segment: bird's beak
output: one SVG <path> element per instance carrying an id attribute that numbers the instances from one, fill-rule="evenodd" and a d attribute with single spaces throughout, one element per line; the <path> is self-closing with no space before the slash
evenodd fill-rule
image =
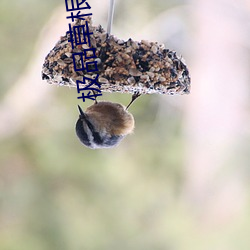
<path id="1" fill-rule="evenodd" d="M 80 114 L 80 118 L 84 118 L 85 119 L 86 118 L 85 114 L 79 105 L 78 104 L 78 109 Z"/>

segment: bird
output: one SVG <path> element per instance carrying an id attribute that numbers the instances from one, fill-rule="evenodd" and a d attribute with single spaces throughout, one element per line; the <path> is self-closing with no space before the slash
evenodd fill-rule
<path id="1" fill-rule="evenodd" d="M 95 103 L 87 108 L 85 112 L 82 109 L 78 104 L 79 113 L 79 117 L 77 121 L 75 126 L 76 134 L 83 145 L 91 149 L 110 148 L 117 146 L 125 136 L 132 133 L 135 127 L 135 123 L 133 115 L 129 111 L 128 113 L 128 108 L 140 94 L 136 92 L 132 97 L 132 99 L 128 106 L 126 107 L 121 104 L 108 101 L 101 101 L 99 102 L 95 101 Z"/>

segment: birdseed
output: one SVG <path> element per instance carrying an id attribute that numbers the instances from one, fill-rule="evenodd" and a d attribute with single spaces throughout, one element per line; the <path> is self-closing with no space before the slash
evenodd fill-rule
<path id="1" fill-rule="evenodd" d="M 87 20 L 90 32 L 94 32 L 91 36 L 91 48 L 96 48 L 96 59 L 99 71 L 89 72 L 85 70 L 75 72 L 72 55 L 73 53 L 82 52 L 90 47 L 85 44 L 72 47 L 71 43 L 69 42 L 70 36 L 69 34 L 62 36 L 55 46 L 46 57 L 42 70 L 42 79 L 47 81 L 48 83 L 53 84 L 76 87 L 76 81 L 81 80 L 84 76 L 93 79 L 99 74 L 98 81 L 101 87 L 100 90 L 106 92 L 132 93 L 137 92 L 141 94 L 151 94 L 155 93 L 162 94 L 188 94 L 190 91 L 190 78 L 188 69 L 182 57 L 178 56 L 176 52 L 164 48 L 164 45 L 160 45 L 156 42 L 151 42 L 143 40 L 139 42 L 129 39 L 127 42 L 117 38 L 112 35 L 108 35 L 101 25 L 93 27 L 91 17 L 87 17 L 86 20 L 77 19 L 74 25 L 84 25 Z M 76 64 L 81 65 L 80 58 L 74 57 Z M 93 58 L 84 60 L 87 62 L 94 62 Z"/>

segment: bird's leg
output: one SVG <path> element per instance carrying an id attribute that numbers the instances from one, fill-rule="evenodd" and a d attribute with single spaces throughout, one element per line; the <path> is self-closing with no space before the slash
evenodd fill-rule
<path id="1" fill-rule="evenodd" d="M 142 95 L 138 92 L 140 91 L 135 92 L 132 96 L 132 98 L 129 104 L 127 105 L 126 110 L 130 107 L 133 102 L 140 96 Z"/>
<path id="2" fill-rule="evenodd" d="M 96 94 L 94 90 L 92 90 L 92 92 L 94 96 L 95 100 L 95 104 L 99 103 L 97 101 Z"/>

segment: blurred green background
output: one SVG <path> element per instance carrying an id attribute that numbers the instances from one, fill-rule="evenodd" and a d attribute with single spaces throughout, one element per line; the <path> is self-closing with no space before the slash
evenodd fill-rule
<path id="1" fill-rule="evenodd" d="M 91 150 L 82 146 L 75 135 L 74 126 L 78 116 L 77 104 L 81 104 L 85 110 L 92 102 L 78 103 L 76 90 L 65 87 L 52 86 L 41 80 L 41 69 L 44 58 L 57 41 L 67 30 L 66 12 L 64 2 L 57 0 L 50 1 L 26 0 L 14 1 L 0 0 L 0 83 L 0 250 L 108 250 L 112 249 L 157 250 L 250 250 L 250 188 L 249 184 L 250 170 L 250 103 L 249 99 L 250 63 L 250 1 L 183 0 L 169 1 L 138 0 L 116 1 L 113 34 L 123 39 L 146 39 L 159 42 L 183 55 L 190 70 L 192 81 L 192 93 L 188 96 L 170 96 L 148 95 L 139 98 L 130 110 L 136 121 L 135 133 L 129 136 L 115 149 Z M 101 24 L 106 28 L 108 1 L 89 0 L 95 25 Z M 125 105 L 130 101 L 131 96 L 124 94 L 104 94 L 101 99 L 119 102 Z"/>

